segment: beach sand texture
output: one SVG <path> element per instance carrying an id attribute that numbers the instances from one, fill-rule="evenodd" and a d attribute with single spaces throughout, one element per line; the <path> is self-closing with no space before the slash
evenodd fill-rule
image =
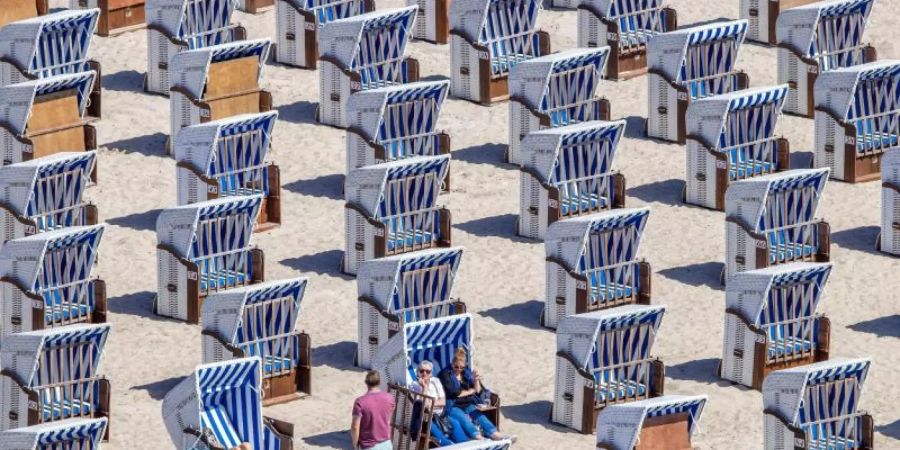
<path id="1" fill-rule="evenodd" d="M 104 450 L 170 448 L 160 413 L 161 401 L 166 392 L 200 363 L 200 327 L 158 317 L 150 311 L 156 285 L 155 219 L 160 209 L 176 205 L 175 160 L 165 155 L 164 144 L 169 131 L 169 99 L 142 93 L 141 83 L 146 64 L 146 33 L 140 30 L 112 38 L 95 37 L 91 53 L 103 63 L 103 119 L 99 123 L 99 184 L 87 192 L 108 224 L 96 273 L 107 281 L 113 330 L 105 352 L 104 370 L 113 385 L 112 439 Z M 466 302 L 474 319 L 475 361 L 490 387 L 503 397 L 502 431 L 518 435 L 518 449 L 590 449 L 596 439 L 548 423 L 554 384 L 555 334 L 538 326 L 544 292 L 544 245 L 515 237 L 514 225 L 518 211 L 519 170 L 502 162 L 508 124 L 506 102 L 488 108 L 452 98 L 445 103 L 440 123 L 453 139 L 452 190 L 441 201 L 453 211 L 453 243 L 466 249 L 453 294 Z M 357 331 L 356 281 L 337 272 L 344 244 L 343 174 L 344 170 L 344 131 L 315 124 L 314 114 L 318 97 L 318 73 L 268 64 L 263 77 L 281 116 L 275 130 L 272 158 L 281 166 L 283 227 L 255 236 L 255 243 L 266 252 L 266 279 L 307 276 L 311 279 L 302 308 L 302 326 L 313 339 L 313 397 L 266 409 L 268 415 L 295 423 L 295 448 L 348 448 L 351 401 L 363 391 L 363 372 L 352 365 Z M 714 373 L 722 346 L 724 292 L 718 281 L 724 255 L 724 214 L 681 204 L 684 148 L 642 138 L 647 99 L 646 76 L 623 82 L 603 82 L 600 92 L 612 102 L 612 118 L 627 120 L 626 138 L 620 144 L 615 166 L 627 176 L 627 207 L 649 205 L 652 213 L 639 253 L 653 265 L 653 303 L 669 305 L 654 351 L 667 365 L 666 393 L 709 395 L 709 401 L 694 441 L 697 449 L 760 449 L 763 445 L 762 394 L 719 381 Z M 879 181 L 856 185 L 829 182 L 818 213 L 832 224 L 834 268 L 821 309 L 832 318 L 832 356 L 868 356 L 875 360 L 863 396 L 863 408 L 875 416 L 877 448 L 900 450 L 900 296 L 897 288 L 900 260 L 874 252 L 881 207 Z M 900 0 L 877 0 L 867 35 L 883 58 L 900 58 L 897 36 Z M 738 17 L 738 0 L 674 0 L 681 25 Z M 738 66 L 749 73 L 752 87 L 775 84 L 776 51 L 745 43 Z M 794 164 L 809 163 L 813 141 L 813 120 L 783 116 L 778 131 L 791 140 Z M 544 10 L 539 23 L 551 34 L 554 51 L 575 47 L 576 12 Z M 446 77 L 449 73 L 449 47 L 414 42 L 408 52 L 420 60 L 423 78 Z M 235 14 L 252 38 L 273 36 L 275 19 L 272 11 L 256 16 Z M 379 9 L 400 6 L 402 0 L 377 0 Z M 69 1 L 53 0 L 53 8 Z"/>

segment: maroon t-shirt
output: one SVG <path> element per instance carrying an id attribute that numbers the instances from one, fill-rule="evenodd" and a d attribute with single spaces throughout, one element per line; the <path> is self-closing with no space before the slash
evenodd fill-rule
<path id="1" fill-rule="evenodd" d="M 394 405 L 393 397 L 389 394 L 384 392 L 369 392 L 355 400 L 352 414 L 355 417 L 360 417 L 360 426 L 359 445 L 363 448 L 367 448 L 372 447 L 380 443 L 391 439 L 390 419 Z"/>

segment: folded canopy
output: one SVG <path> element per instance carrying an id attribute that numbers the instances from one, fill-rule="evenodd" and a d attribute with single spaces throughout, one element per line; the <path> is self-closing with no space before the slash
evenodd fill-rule
<path id="1" fill-rule="evenodd" d="M 102 360 L 103 351 L 110 329 L 110 324 L 76 324 L 66 326 L 11 334 L 3 338 L 3 346 L 0 350 L 0 362 L 5 370 L 11 371 L 28 387 L 37 387 L 52 381 L 58 382 L 65 373 L 79 379 L 87 379 L 96 375 Z M 67 350 L 81 348 L 71 352 Z"/>
<path id="2" fill-rule="evenodd" d="M 649 68 L 662 71 L 669 80 L 683 82 L 731 72 L 737 60 L 740 47 L 744 40 L 748 24 L 745 19 L 726 22 L 720 22 L 672 31 L 654 36 L 649 42 L 647 59 Z"/>
<path id="3" fill-rule="evenodd" d="M 230 196 L 202 202 L 170 208 L 162 211 L 157 218 L 156 230 L 158 243 L 168 245 L 185 258 L 192 258 L 224 251 L 231 249 L 248 247 L 250 239 L 262 199 L 261 194 L 251 196 Z"/>
<path id="4" fill-rule="evenodd" d="M 65 10 L 10 23 L 0 29 L 0 57 L 7 58 L 25 72 L 33 77 L 42 78 L 53 75 L 79 73 L 87 69 L 86 63 L 92 36 L 96 28 L 100 9 L 87 9 Z"/>
<path id="5" fill-rule="evenodd" d="M 739 217 L 757 232 L 763 232 L 770 229 L 811 221 L 815 218 L 822 191 L 830 173 L 828 168 L 822 169 L 798 169 L 760 176 L 734 182 L 726 192 L 726 215 L 730 217 Z"/>

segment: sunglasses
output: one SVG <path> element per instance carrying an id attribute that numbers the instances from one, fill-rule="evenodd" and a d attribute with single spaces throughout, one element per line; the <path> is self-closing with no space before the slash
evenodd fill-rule
<path id="1" fill-rule="evenodd" d="M 419 373 L 428 374 L 430 374 L 432 371 L 428 369 L 419 369 Z"/>
<path id="2" fill-rule="evenodd" d="M 466 368 L 465 367 L 464 365 L 458 365 L 453 367 L 458 370 L 462 370 Z"/>

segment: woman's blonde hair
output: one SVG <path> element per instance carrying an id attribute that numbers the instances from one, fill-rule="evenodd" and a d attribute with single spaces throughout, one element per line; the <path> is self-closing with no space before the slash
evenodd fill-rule
<path id="1" fill-rule="evenodd" d="M 467 357 L 467 353 L 466 349 L 462 347 L 458 347 L 455 352 L 453 357 L 452 364 L 459 362 L 467 363 L 468 358 Z"/>

